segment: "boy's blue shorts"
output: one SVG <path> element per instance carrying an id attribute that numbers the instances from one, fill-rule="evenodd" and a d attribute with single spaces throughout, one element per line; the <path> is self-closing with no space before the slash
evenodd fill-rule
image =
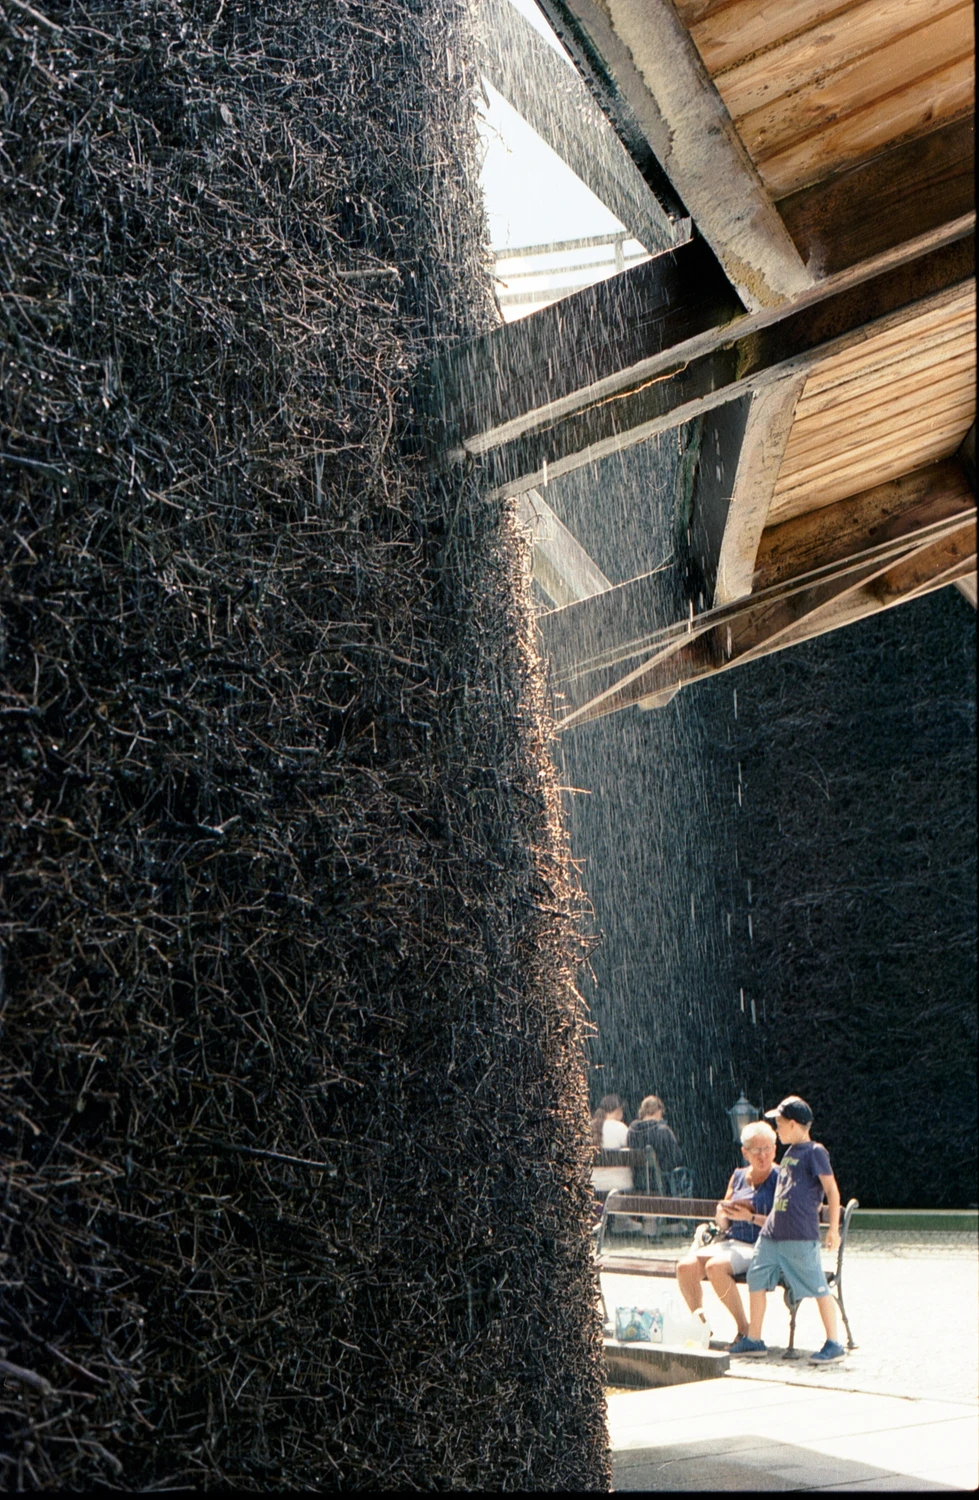
<path id="1" fill-rule="evenodd" d="M 787 1240 L 779 1241 L 766 1237 L 760 1237 L 756 1245 L 754 1256 L 745 1276 L 750 1292 L 775 1290 L 782 1278 L 788 1286 L 795 1301 L 807 1297 L 820 1297 L 830 1294 L 822 1264 L 819 1242 L 804 1240 Z"/>

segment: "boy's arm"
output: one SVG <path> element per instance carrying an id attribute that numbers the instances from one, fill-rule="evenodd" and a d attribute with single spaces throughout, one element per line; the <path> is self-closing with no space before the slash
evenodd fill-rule
<path id="1" fill-rule="evenodd" d="M 824 1190 L 829 1210 L 829 1225 L 826 1237 L 825 1245 L 828 1250 L 836 1249 L 839 1244 L 839 1237 L 841 1197 L 834 1173 L 820 1174 L 819 1178 Z"/>

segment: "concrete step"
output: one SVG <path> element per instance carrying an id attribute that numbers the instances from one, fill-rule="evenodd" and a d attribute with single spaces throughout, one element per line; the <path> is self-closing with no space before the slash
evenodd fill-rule
<path id="1" fill-rule="evenodd" d="M 604 1343 L 608 1385 L 641 1388 L 682 1384 L 722 1376 L 728 1371 L 730 1362 L 728 1352 L 663 1344 L 622 1342 L 606 1336 Z"/>

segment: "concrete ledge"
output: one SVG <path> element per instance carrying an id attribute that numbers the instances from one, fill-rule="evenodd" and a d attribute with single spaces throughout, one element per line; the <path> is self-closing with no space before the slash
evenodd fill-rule
<path id="1" fill-rule="evenodd" d="M 979 1228 L 979 1209 L 937 1210 L 884 1209 L 856 1209 L 852 1215 L 851 1230 L 867 1230 L 903 1232 L 916 1231 L 977 1232 Z"/>
<path id="2" fill-rule="evenodd" d="M 608 1384 L 629 1387 L 643 1388 L 676 1385 L 722 1376 L 728 1371 L 730 1362 L 727 1352 L 645 1343 L 628 1343 L 606 1338 L 604 1342 Z"/>

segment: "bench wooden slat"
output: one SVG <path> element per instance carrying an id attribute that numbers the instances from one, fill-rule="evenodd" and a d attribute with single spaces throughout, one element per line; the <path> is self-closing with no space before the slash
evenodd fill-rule
<path id="1" fill-rule="evenodd" d="M 609 1213 L 638 1216 L 645 1215 L 672 1218 L 693 1218 L 713 1220 L 718 1199 L 664 1197 L 616 1190 L 611 1190 L 606 1201 Z M 820 1221 L 823 1226 L 829 1223 L 829 1207 L 824 1203 L 820 1209 Z"/>
<path id="2" fill-rule="evenodd" d="M 595 1263 L 600 1271 L 622 1274 L 634 1274 L 673 1278 L 676 1270 L 676 1260 L 660 1259 L 647 1256 L 634 1256 L 611 1254 L 598 1256 Z"/>
<path id="3" fill-rule="evenodd" d="M 607 1197 L 615 1200 L 609 1204 L 609 1212 L 630 1215 L 644 1215 L 678 1218 L 704 1218 L 713 1219 L 718 1199 L 683 1198 L 665 1197 L 622 1192 L 614 1190 Z"/>

